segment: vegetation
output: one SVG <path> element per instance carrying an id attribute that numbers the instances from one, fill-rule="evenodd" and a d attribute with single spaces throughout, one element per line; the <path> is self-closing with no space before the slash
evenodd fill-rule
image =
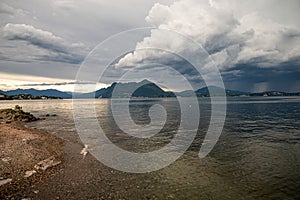
<path id="1" fill-rule="evenodd" d="M 30 100 L 47 99 L 62 99 L 61 97 L 49 96 L 34 96 L 30 94 L 21 94 L 8 96 L 3 94 L 0 96 L 0 100 Z"/>

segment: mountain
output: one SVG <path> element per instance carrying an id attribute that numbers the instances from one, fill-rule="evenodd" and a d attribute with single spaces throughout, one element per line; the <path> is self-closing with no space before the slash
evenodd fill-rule
<path id="1" fill-rule="evenodd" d="M 187 90 L 183 91 L 174 93 L 178 96 L 185 97 L 189 97 L 195 95 L 195 92 L 192 90 Z"/>
<path id="2" fill-rule="evenodd" d="M 243 92 L 239 91 L 231 90 L 226 89 L 226 96 L 300 96 L 300 92 L 296 92 L 292 93 L 277 91 L 268 91 L 255 93 Z M 205 97 L 210 96 L 209 93 L 210 90 L 215 96 L 221 95 L 223 89 L 215 86 L 208 86 L 195 91 L 195 92 L 197 95 L 198 96 Z"/>
<path id="3" fill-rule="evenodd" d="M 220 88 L 221 87 L 211 86 L 207 86 L 209 87 L 204 87 L 197 90 L 196 91 L 188 90 L 176 93 L 176 95 L 180 96 L 187 97 L 191 96 L 195 94 L 200 97 L 208 97 L 210 96 L 210 92 L 215 96 L 220 96 L 224 93 L 224 89 Z M 226 88 L 225 93 L 226 91 L 226 96 L 234 96 L 249 95 L 249 93 L 245 92 L 238 91 L 232 90 L 227 90 Z"/>
<path id="4" fill-rule="evenodd" d="M 224 93 L 224 89 L 220 88 L 221 87 L 211 86 L 207 86 L 209 87 L 204 87 L 195 91 L 195 92 L 197 95 L 198 96 L 210 96 L 210 95 L 209 91 L 210 93 L 211 91 L 212 95 L 217 96 L 222 95 Z M 227 96 L 235 96 L 246 95 L 249 93 L 237 91 L 225 89 L 226 95 Z"/>
<path id="5" fill-rule="evenodd" d="M 12 96 L 24 94 L 28 94 L 34 96 L 45 96 L 52 97 L 67 98 L 71 98 L 72 96 L 72 95 L 66 92 L 62 92 L 58 90 L 52 89 L 43 90 L 29 89 L 17 89 L 4 92 L 6 91 L 1 91 L 0 93 L 2 93 L 8 96 Z"/>
<path id="6" fill-rule="evenodd" d="M 219 96 L 223 94 L 224 93 L 224 89 L 214 86 L 207 86 L 209 87 L 204 87 L 195 91 L 196 95 L 199 96 L 210 96 L 210 92 L 215 96 Z"/>
<path id="7" fill-rule="evenodd" d="M 234 90 L 226 90 L 226 96 L 247 96 L 251 93 L 248 92 L 245 92 Z"/>
<path id="8" fill-rule="evenodd" d="M 84 93 L 76 93 L 74 94 L 73 92 L 73 98 L 77 99 L 76 98 L 82 99 L 80 98 L 92 98 L 99 97 L 106 89 L 107 88 L 102 88 L 94 92 Z"/>
<path id="9" fill-rule="evenodd" d="M 174 93 L 172 92 L 166 92 L 154 83 L 147 80 L 144 80 L 140 82 L 117 83 L 116 82 L 112 83 L 109 87 L 105 88 L 103 88 L 94 92 L 82 94 L 79 94 L 74 97 L 78 98 L 112 98 L 112 96 L 115 98 L 120 98 L 141 97 L 153 98 L 162 97 L 175 97 Z M 133 88 L 138 88 L 132 93 L 132 89 L 135 89 Z"/>
<path id="10" fill-rule="evenodd" d="M 81 93 L 73 94 L 75 98 L 111 98 L 113 94 L 115 98 L 145 97 L 149 98 L 166 97 L 173 97 L 177 96 L 188 97 L 192 96 L 195 94 L 199 97 L 210 97 L 209 91 L 211 91 L 214 96 L 218 96 L 223 93 L 223 89 L 219 87 L 213 86 L 204 87 L 199 89 L 195 91 L 189 90 L 184 91 L 175 93 L 171 92 L 167 92 L 163 90 L 158 86 L 152 82 L 144 80 L 140 82 L 118 83 L 112 83 L 109 87 L 100 89 L 94 92 L 86 93 Z M 9 99 L 18 98 L 15 96 L 20 96 L 24 99 L 35 99 L 41 97 L 54 97 L 66 99 L 67 98 L 72 98 L 72 94 L 67 92 L 63 92 L 58 90 L 52 89 L 43 90 L 29 89 L 15 89 L 17 90 L 4 91 L 0 90 L 1 99 Z M 226 96 L 300 96 L 300 92 L 290 93 L 286 92 L 274 91 L 270 91 L 255 93 L 251 93 L 232 90 L 226 90 Z M 137 88 L 132 94 L 131 96 L 131 91 L 133 88 Z M 8 97 L 1 97 L 5 95 Z M 118 89 L 115 92 L 114 89 Z"/>
<path id="11" fill-rule="evenodd" d="M 154 83 L 147 80 L 144 80 L 140 82 L 119 83 L 114 83 L 110 86 L 108 88 L 96 91 L 96 98 L 111 98 L 112 96 L 116 98 L 120 98 L 141 97 L 155 98 L 160 97 L 175 97 L 174 93 L 170 92 L 166 92 Z M 133 93 L 132 92 L 132 88 L 137 88 Z"/>

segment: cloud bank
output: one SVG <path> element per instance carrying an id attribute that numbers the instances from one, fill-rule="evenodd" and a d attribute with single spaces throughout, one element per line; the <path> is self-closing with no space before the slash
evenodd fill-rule
<path id="1" fill-rule="evenodd" d="M 83 60 L 83 56 L 79 55 L 80 54 L 74 53 L 81 46 L 77 44 L 69 44 L 62 39 L 62 38 L 57 36 L 50 32 L 38 29 L 30 25 L 24 24 L 15 24 L 7 23 L 3 28 L 3 36 L 7 39 L 13 41 L 24 41 L 28 44 L 32 45 L 41 49 L 46 50 L 46 53 L 37 57 L 36 60 L 47 61 L 64 62 L 74 64 L 78 64 Z"/>
<path id="2" fill-rule="evenodd" d="M 282 67 L 286 67 L 287 63 L 291 64 L 288 70 L 293 66 L 300 70 L 300 28 L 297 26 L 281 24 L 264 17 L 263 14 L 251 10 L 239 11 L 241 2 L 232 1 L 210 1 L 188 0 L 180 0 L 169 6 L 163 5 L 158 3 L 153 6 L 146 18 L 147 22 L 155 26 L 158 30 L 153 30 L 150 36 L 145 38 L 136 45 L 136 49 L 142 49 L 149 46 L 155 46 L 161 49 L 168 49 L 175 53 L 182 51 L 191 51 L 188 53 L 193 54 L 193 50 L 189 49 L 184 42 L 179 43 L 173 38 L 169 38 L 163 37 L 159 30 L 163 29 L 173 30 L 190 38 L 202 45 L 209 54 L 224 75 L 233 74 L 237 77 L 247 72 L 249 67 L 265 69 L 272 69 L 282 71 Z M 158 58 L 152 53 L 142 53 L 136 51 L 125 56 L 117 63 L 117 67 L 137 66 Z M 159 58 L 164 60 L 168 60 L 168 56 Z"/>
<path id="3" fill-rule="evenodd" d="M 29 87 L 36 86 L 58 86 L 73 85 L 92 85 L 96 83 L 92 82 L 86 82 L 75 81 L 71 82 L 65 82 L 49 83 L 33 83 L 23 84 L 19 86 L 31 86 Z"/>
<path id="4" fill-rule="evenodd" d="M 1 0 L 0 5 L 0 72 L 24 76 L 26 75 L 35 76 L 57 78 L 70 82 L 75 76 L 82 60 L 96 45 L 113 35 L 133 28 L 155 26 L 159 29 L 168 29 L 176 31 L 198 42 L 208 51 L 218 67 L 221 71 L 223 78 L 228 89 L 247 90 L 251 91 L 270 90 L 300 91 L 299 35 L 300 23 L 299 0 L 284 1 L 280 0 L 176 0 L 153 0 L 143 1 L 137 0 L 119 1 L 115 0 L 109 1 L 90 0 L 84 1 L 67 0 L 23 1 L 17 1 Z M 164 70 L 152 63 L 159 63 L 171 66 L 181 73 L 189 74 L 189 80 L 197 81 L 199 77 L 192 72 L 186 63 L 162 52 L 144 51 L 135 51 L 131 54 L 127 54 L 107 76 L 109 76 L 108 84 L 114 81 L 117 74 L 129 68 L 142 64 L 144 71 L 143 76 L 151 71 L 158 72 L 165 79 Z M 132 44 L 138 49 L 148 45 L 166 48 L 174 53 L 183 51 L 187 51 L 192 56 L 197 56 L 193 50 L 189 49 L 186 43 L 175 40 L 171 37 L 164 37 L 157 31 L 153 30 L 151 34 L 142 41 L 139 36 L 133 38 Z M 121 48 L 124 44 L 121 42 L 116 46 Z M 91 74 L 97 71 L 95 66 Z"/>

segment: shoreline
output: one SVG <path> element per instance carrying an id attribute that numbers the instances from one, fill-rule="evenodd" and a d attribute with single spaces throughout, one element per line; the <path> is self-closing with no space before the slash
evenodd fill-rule
<path id="1" fill-rule="evenodd" d="M 234 199 L 247 198 L 251 199 L 264 198 L 290 199 L 296 197 L 299 163 L 298 155 L 299 139 L 296 135 L 299 131 L 298 127 L 299 99 L 287 101 L 239 101 L 229 104 L 229 121 L 220 141 L 213 153 L 203 159 L 199 159 L 198 154 L 201 138 L 196 138 L 195 142 L 185 154 L 169 166 L 157 171 L 143 174 L 131 174 L 115 170 L 106 166 L 95 158 L 92 151 L 84 158 L 80 153 L 84 146 L 78 138 L 71 113 L 71 101 L 67 104 L 54 102 L 53 104 L 44 103 L 38 104 L 23 102 L 24 108 L 39 117 L 43 117 L 48 113 L 58 115 L 31 123 L 25 123 L 29 132 L 41 130 L 49 136 L 55 136 L 63 140 L 59 146 L 63 154 L 62 163 L 41 173 L 36 173 L 24 181 L 22 187 L 16 188 L 14 199 L 30 200 L 37 199 L 106 199 L 219 199 L 225 196 Z M 278 176 L 286 178 L 288 185 L 279 183 Z M 12 107 L 16 104 L 12 102 L 1 106 Z M 2 190 L 0 194 L 0 199 L 13 199 L 1 194 Z M 3 127 L 12 126 L 14 122 L 3 124 Z M 268 117 L 266 121 L 262 121 L 261 115 Z M 117 134 L 112 127 L 109 134 Z M 259 115 L 255 112 L 258 108 L 262 111 Z M 271 111 L 276 111 L 274 115 L 270 115 Z M 3 142 L 0 137 L 0 145 Z M 1 132 L 5 128 L 0 128 Z M 203 129 L 199 129 L 202 134 Z"/>

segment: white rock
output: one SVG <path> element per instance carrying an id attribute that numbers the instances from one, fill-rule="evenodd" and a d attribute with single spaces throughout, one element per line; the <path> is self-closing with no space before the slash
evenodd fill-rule
<path id="1" fill-rule="evenodd" d="M 88 147 L 88 145 L 85 145 L 83 149 L 81 150 L 80 154 L 84 155 L 83 156 L 84 159 L 85 157 L 88 153 L 89 152 Z"/>
<path id="2" fill-rule="evenodd" d="M 10 162 L 11 160 L 12 162 L 12 159 L 8 157 L 4 158 L 2 158 L 2 161 L 6 163 Z"/>
<path id="3" fill-rule="evenodd" d="M 36 173 L 38 173 L 34 170 L 30 170 L 32 171 L 26 171 L 24 177 L 27 178 L 31 176 Z"/>
<path id="4" fill-rule="evenodd" d="M 5 180 L 0 180 L 0 186 L 4 185 L 12 181 L 12 179 L 3 179 Z"/>
<path id="5" fill-rule="evenodd" d="M 45 170 L 49 168 L 57 165 L 61 163 L 61 161 L 56 159 L 54 156 L 52 156 L 48 158 L 42 161 L 41 161 L 34 166 L 35 169 L 40 170 L 40 169 L 45 171 Z"/>

